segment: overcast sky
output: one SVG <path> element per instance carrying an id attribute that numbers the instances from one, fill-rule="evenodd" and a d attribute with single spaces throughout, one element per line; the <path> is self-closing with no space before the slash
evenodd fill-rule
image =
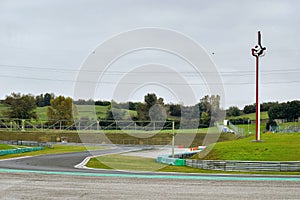
<path id="1" fill-rule="evenodd" d="M 236 105 L 243 109 L 243 105 L 255 103 L 255 59 L 251 54 L 251 48 L 257 44 L 257 30 L 262 31 L 262 44 L 267 47 L 266 55 L 260 59 L 261 73 L 261 101 L 284 101 L 300 99 L 300 11 L 300 1 L 296 0 L 245 1 L 237 0 L 204 1 L 200 0 L 191 1 L 161 0 L 96 0 L 0 0 L 0 99 L 13 92 L 30 93 L 35 95 L 48 92 L 73 97 L 75 82 L 82 65 L 88 56 L 102 43 L 113 36 L 129 30 L 146 27 L 155 27 L 177 31 L 191 38 L 204 48 L 215 64 L 223 81 L 225 107 Z M 162 53 L 151 51 L 145 51 L 129 55 L 121 59 L 114 69 L 126 73 L 125 64 L 134 66 L 153 62 L 158 63 L 159 59 L 175 65 L 181 63 L 179 59 Z M 145 93 L 150 92 L 156 92 L 168 102 L 178 103 L 164 90 L 157 88 L 145 87 L 131 97 L 135 100 L 142 100 Z M 111 99 L 114 88 L 122 75 L 110 77 L 111 83 L 97 95 L 96 99 Z M 193 86 L 198 99 L 208 92 Z M 197 80 L 192 80 L 193 84 L 197 85 Z"/>

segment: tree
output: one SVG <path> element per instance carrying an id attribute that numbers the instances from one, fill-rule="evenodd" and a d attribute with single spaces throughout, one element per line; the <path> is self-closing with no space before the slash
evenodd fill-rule
<path id="1" fill-rule="evenodd" d="M 297 100 L 285 103 L 276 103 L 272 105 L 268 111 L 269 118 L 270 120 L 279 119 L 286 119 L 289 121 L 293 121 L 299 117 L 300 115 L 300 101 L 295 101 Z"/>
<path id="2" fill-rule="evenodd" d="M 157 103 L 157 98 L 156 94 L 152 93 L 150 94 L 149 92 L 144 98 L 144 100 L 146 104 L 148 110 L 154 105 Z"/>
<path id="3" fill-rule="evenodd" d="M 44 106 L 50 106 L 51 104 L 51 99 L 54 99 L 55 97 L 53 93 L 49 94 L 50 93 L 46 93 L 44 96 Z"/>
<path id="4" fill-rule="evenodd" d="M 211 112 L 211 107 L 209 95 L 207 95 L 202 98 L 200 100 L 199 106 L 200 112 L 205 112 L 209 114 L 210 116 Z"/>
<path id="5" fill-rule="evenodd" d="M 106 119 L 109 120 L 128 120 L 129 116 L 130 117 L 124 109 L 117 107 L 113 107 L 113 105 L 110 105 L 107 111 Z"/>
<path id="6" fill-rule="evenodd" d="M 198 105 L 193 105 L 195 106 L 182 106 L 181 113 L 181 117 L 186 120 L 198 120 L 198 122 L 201 116 Z"/>
<path id="7" fill-rule="evenodd" d="M 169 107 L 170 115 L 175 116 L 181 116 L 181 105 L 179 104 L 173 104 L 169 105 Z"/>
<path id="8" fill-rule="evenodd" d="M 136 110 L 136 107 L 137 103 L 133 102 L 129 101 L 131 102 L 128 102 L 128 109 L 131 110 Z"/>
<path id="9" fill-rule="evenodd" d="M 234 116 L 240 116 L 241 114 L 241 112 L 237 106 L 233 106 L 229 107 L 229 109 L 227 110 L 227 114 L 229 117 Z"/>
<path id="10" fill-rule="evenodd" d="M 256 112 L 256 108 L 255 104 L 251 104 L 253 105 L 248 105 L 244 106 L 243 111 L 243 113 L 247 114 L 254 113 Z"/>
<path id="11" fill-rule="evenodd" d="M 200 113 L 200 118 L 202 112 L 205 112 L 210 116 L 211 122 L 210 124 L 214 124 L 215 121 L 218 121 L 219 115 L 221 111 L 220 106 L 220 96 L 218 95 L 210 95 L 212 96 L 207 95 L 200 99 L 199 107 Z"/>
<path id="12" fill-rule="evenodd" d="M 54 98 L 54 94 L 45 93 L 47 94 L 43 95 L 45 94 L 41 94 L 37 96 L 36 96 L 35 100 L 36 106 L 40 107 L 49 106 L 50 106 L 50 102 L 52 98 L 53 99 Z"/>
<path id="13" fill-rule="evenodd" d="M 111 104 L 111 102 L 109 101 L 103 101 L 97 100 L 99 101 L 95 101 L 95 105 L 104 106 L 110 106 Z"/>
<path id="14" fill-rule="evenodd" d="M 12 93 L 11 95 L 6 97 L 6 98 L 3 102 L 5 105 L 9 107 L 9 109 L 3 114 L 7 117 L 11 119 L 13 118 L 22 119 L 37 119 L 37 116 L 35 111 L 36 107 L 35 102 L 35 97 L 29 94 L 25 95 L 21 95 L 20 93 Z M 22 120 L 18 120 L 19 125 L 21 121 Z"/>
<path id="15" fill-rule="evenodd" d="M 287 102 L 287 104 L 285 110 L 286 114 L 286 118 L 290 121 L 294 121 L 294 120 L 299 118 L 300 116 L 300 101 L 294 100 L 295 101 Z"/>
<path id="16" fill-rule="evenodd" d="M 209 127 L 210 125 L 211 118 L 208 113 L 204 112 L 202 112 L 201 115 L 200 122 L 200 126 L 205 127 Z"/>
<path id="17" fill-rule="evenodd" d="M 43 98 L 43 94 L 42 94 L 38 96 L 36 96 L 35 100 L 36 106 L 41 107 L 45 106 L 44 105 L 44 104 L 43 100 L 44 102 Z"/>
<path id="18" fill-rule="evenodd" d="M 152 93 L 147 93 L 149 94 L 145 95 L 144 100 L 145 103 L 139 103 L 136 105 L 137 117 L 139 121 L 151 121 L 149 120 L 156 121 L 162 121 L 166 119 L 167 117 L 166 111 L 164 105 L 164 99 L 162 98 L 157 98 L 156 94 Z M 146 124 L 148 123 L 143 123 Z"/>
<path id="19" fill-rule="evenodd" d="M 164 104 L 158 103 L 157 103 L 151 107 L 149 111 L 149 116 L 152 122 L 153 121 L 165 121 L 167 118 L 167 114 L 165 109 L 163 105 Z"/>
<path id="20" fill-rule="evenodd" d="M 282 104 L 278 104 L 274 105 L 270 108 L 268 112 L 269 120 L 271 121 L 277 119 L 284 119 L 285 117 L 283 112 L 283 108 Z"/>
<path id="21" fill-rule="evenodd" d="M 74 123 L 73 114 L 73 108 L 72 99 L 69 97 L 65 98 L 64 96 L 59 96 L 51 100 L 51 105 L 52 106 L 48 107 L 47 114 L 49 122 L 53 124 L 59 121 L 61 121 L 61 124 L 64 125 L 70 125 Z"/>
<path id="22" fill-rule="evenodd" d="M 274 105 L 279 102 L 265 102 L 261 104 L 260 105 L 260 109 L 262 112 L 267 111 Z"/>

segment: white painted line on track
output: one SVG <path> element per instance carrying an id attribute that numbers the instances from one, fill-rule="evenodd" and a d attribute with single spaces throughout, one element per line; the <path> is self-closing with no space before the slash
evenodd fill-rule
<path id="1" fill-rule="evenodd" d="M 17 160 L 20 159 L 34 157 L 32 156 L 21 156 L 23 157 L 18 157 L 3 159 L 1 159 L 0 162 L 3 161 Z"/>

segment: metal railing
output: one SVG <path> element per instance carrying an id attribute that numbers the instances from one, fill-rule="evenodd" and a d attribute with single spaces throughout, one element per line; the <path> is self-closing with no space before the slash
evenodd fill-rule
<path id="1" fill-rule="evenodd" d="M 0 118 L 0 130 L 13 131 L 36 131 L 59 130 L 79 130 L 77 131 L 93 130 L 97 131 L 102 130 L 123 130 L 144 131 L 167 130 L 172 130 L 172 121 L 139 121 L 103 120 L 94 120 L 86 121 L 76 120 L 71 124 L 64 120 L 52 121 L 51 122 L 47 121 L 42 121 L 34 122 L 30 120 L 26 119 L 16 119 Z"/>
<path id="2" fill-rule="evenodd" d="M 299 172 L 300 170 L 300 161 L 289 161 L 285 162 L 279 161 L 227 161 L 205 160 L 186 160 L 186 166 L 210 170 L 232 171 L 267 171 L 288 172 Z"/>

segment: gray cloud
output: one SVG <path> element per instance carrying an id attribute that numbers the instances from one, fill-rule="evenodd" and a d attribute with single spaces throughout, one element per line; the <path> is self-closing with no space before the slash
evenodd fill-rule
<path id="1" fill-rule="evenodd" d="M 127 30 L 140 27 L 160 27 L 178 31 L 192 38 L 205 48 L 217 65 L 225 84 L 226 100 L 226 106 L 235 105 L 241 106 L 254 102 L 254 59 L 250 53 L 250 49 L 256 44 L 257 30 L 261 30 L 263 35 L 263 43 L 267 48 L 267 55 L 261 59 L 262 81 L 261 89 L 262 101 L 281 101 L 299 99 L 299 93 L 295 92 L 299 86 L 300 64 L 299 30 L 300 18 L 300 4 L 298 0 L 278 1 L 240 1 L 236 0 L 222 1 L 170 1 L 134 1 L 130 0 L 96 1 L 77 0 L 49 1 L 28 0 L 28 1 L 9 0 L 0 2 L 0 68 L 1 72 L 0 85 L 0 99 L 13 92 L 34 93 L 53 92 L 59 94 L 72 96 L 74 82 L 80 66 L 84 60 L 98 45 L 114 35 Z M 111 98 L 108 91 L 106 98 Z M 114 87 L 109 86 L 109 91 Z M 199 98 L 203 95 L 199 93 Z"/>

